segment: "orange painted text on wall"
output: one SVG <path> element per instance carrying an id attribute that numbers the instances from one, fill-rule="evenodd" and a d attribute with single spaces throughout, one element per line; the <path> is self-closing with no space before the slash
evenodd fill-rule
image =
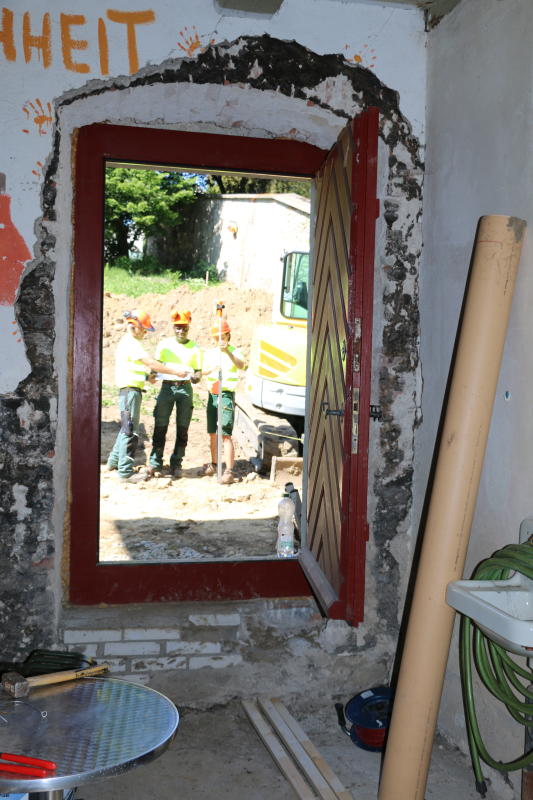
<path id="1" fill-rule="evenodd" d="M 34 53 L 46 70 L 52 63 L 52 35 L 51 14 L 46 11 L 39 20 L 28 11 L 23 13 L 21 31 L 16 29 L 14 12 L 4 6 L 2 10 L 0 25 L 0 47 L 5 59 L 12 62 L 17 60 L 21 52 L 26 63 L 31 62 Z M 137 41 L 137 26 L 155 22 L 155 14 L 153 10 L 131 11 L 122 11 L 107 9 L 104 16 L 98 18 L 93 33 L 97 38 L 99 63 L 97 69 L 101 75 L 109 75 L 109 59 L 108 26 L 110 22 L 124 27 L 129 70 L 130 74 L 137 72 L 139 65 Z M 82 60 L 81 52 L 88 49 L 89 40 L 84 37 L 92 33 L 84 14 L 74 14 L 60 13 L 59 21 L 61 53 L 63 65 L 67 70 L 79 73 L 88 73 L 96 71 L 94 67 Z"/>

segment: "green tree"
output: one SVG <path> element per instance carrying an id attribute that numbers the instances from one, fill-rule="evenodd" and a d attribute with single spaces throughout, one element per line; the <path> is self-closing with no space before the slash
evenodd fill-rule
<path id="1" fill-rule="evenodd" d="M 181 219 L 180 209 L 194 202 L 201 190 L 198 186 L 195 176 L 172 172 L 166 173 L 151 169 L 109 167 L 106 169 L 105 202 L 104 253 L 107 262 L 112 263 L 121 257 L 128 257 L 130 249 L 141 236 L 147 237 L 161 235 L 172 226 L 176 225 Z"/>
<path id="2" fill-rule="evenodd" d="M 251 194 L 274 193 L 295 193 L 306 197 L 310 197 L 310 182 L 293 179 L 288 179 L 275 177 L 269 178 L 256 178 L 252 176 L 224 174 L 226 175 L 209 175 L 207 181 L 209 188 L 222 194 Z"/>

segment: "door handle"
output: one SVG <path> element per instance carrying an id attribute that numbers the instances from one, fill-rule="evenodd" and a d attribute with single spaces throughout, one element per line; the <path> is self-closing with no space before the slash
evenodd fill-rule
<path id="1" fill-rule="evenodd" d="M 331 416 L 329 415 L 338 416 L 344 416 L 344 409 L 328 409 L 329 403 L 328 401 L 323 401 L 321 404 L 322 409 L 325 411 L 325 416 Z"/>

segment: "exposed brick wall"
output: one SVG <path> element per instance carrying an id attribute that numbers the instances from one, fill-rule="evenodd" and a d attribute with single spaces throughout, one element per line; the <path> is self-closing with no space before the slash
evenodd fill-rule
<path id="1" fill-rule="evenodd" d="M 312 598 L 270 600 L 201 604 L 156 604 L 91 608 L 72 608 L 63 610 L 60 646 L 110 664 L 110 674 L 159 688 L 175 700 L 190 706 L 223 702 L 232 697 L 266 693 L 279 694 L 299 692 L 312 675 L 314 693 L 343 694 L 346 684 L 354 681 L 354 650 L 359 646 L 356 681 L 361 687 L 386 678 L 387 664 L 382 645 L 367 647 L 360 641 L 356 630 L 341 622 L 324 620 Z"/>

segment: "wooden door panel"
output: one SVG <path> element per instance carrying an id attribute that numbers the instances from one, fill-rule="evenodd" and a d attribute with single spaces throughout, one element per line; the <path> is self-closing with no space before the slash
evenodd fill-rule
<path id="1" fill-rule="evenodd" d="M 345 391 L 345 384 L 343 372 L 344 365 L 342 357 L 342 345 L 339 340 L 342 335 L 338 328 L 332 301 L 328 298 L 328 306 L 323 313 L 323 325 L 316 335 L 323 336 L 322 342 L 316 353 L 316 391 L 314 395 L 315 407 L 313 415 L 317 426 L 326 419 L 325 411 L 343 408 Z M 342 429 L 338 430 L 339 439 L 339 446 L 342 447 Z M 328 376 L 328 370 L 332 367 L 332 374 Z M 328 409 L 324 408 L 324 403 L 328 403 Z"/>
<path id="2" fill-rule="evenodd" d="M 302 566 L 324 608 L 333 616 L 344 618 L 353 623 L 362 619 L 365 556 L 368 424 L 370 374 L 374 237 L 376 199 L 378 112 L 373 108 L 344 128 L 316 178 L 317 206 L 312 275 L 313 287 L 311 316 L 310 395 L 308 426 L 307 547 L 302 554 Z M 357 398 L 368 404 L 368 409 L 361 408 Z"/>
<path id="3" fill-rule="evenodd" d="M 311 375 L 311 396 L 312 418 L 310 423 L 311 441 L 320 457 L 310 460 L 309 479 L 309 496 L 314 491 L 319 501 L 309 509 L 315 514 L 309 519 L 308 530 L 313 533 L 309 540 L 310 549 L 337 594 L 340 590 L 340 546 L 342 523 L 343 433 L 342 416 L 326 415 L 327 411 L 337 411 L 344 408 L 345 382 L 344 365 L 342 359 L 342 342 L 346 339 L 347 319 L 347 302 L 346 255 L 345 236 L 339 224 L 342 213 L 339 202 L 339 189 L 343 190 L 343 182 L 338 183 L 338 170 L 332 169 L 325 178 L 323 185 L 330 199 L 324 204 L 323 211 L 332 222 L 325 227 L 323 246 L 316 256 L 321 259 L 322 269 L 318 274 L 316 302 L 314 306 L 312 339 L 315 343 Z"/>
<path id="4" fill-rule="evenodd" d="M 314 354 L 314 381 L 312 381 L 312 414 L 315 419 L 324 415 L 321 403 L 327 400 L 331 409 L 342 408 L 344 403 L 345 385 L 344 367 L 342 353 L 347 327 L 347 314 L 346 299 L 348 287 L 346 277 L 340 265 L 339 250 L 336 246 L 335 231 L 331 226 L 327 249 L 321 262 L 327 266 L 327 278 L 319 289 L 316 306 L 317 310 L 316 316 L 313 320 L 313 338 L 317 338 Z M 328 371 L 328 365 L 334 368 Z"/>
<path id="5" fill-rule="evenodd" d="M 323 470 L 334 476 L 337 489 L 338 501 L 335 505 L 335 520 L 340 519 L 340 501 L 342 482 L 342 470 L 338 469 L 342 461 L 343 447 L 343 435 L 341 417 L 336 424 L 331 425 L 335 418 L 325 414 L 326 410 L 336 410 L 343 407 L 345 389 L 341 354 L 339 346 L 333 346 L 333 342 L 338 342 L 337 323 L 334 303 L 328 297 L 326 301 L 318 335 L 321 339 L 320 346 L 315 355 L 315 380 L 310 425 L 310 447 L 315 465 L 319 464 L 321 469 L 313 468 L 309 470 L 309 495 L 312 503 L 312 491 L 324 482 Z M 328 381 L 328 368 L 334 364 L 333 374 Z M 335 492 L 328 492 L 328 498 L 331 503 Z M 324 407 L 326 401 L 328 406 Z"/>
<path id="6" fill-rule="evenodd" d="M 335 451 L 331 438 L 326 436 L 324 431 L 320 437 L 320 447 L 317 453 L 317 459 L 320 466 L 314 486 L 314 490 L 309 491 L 311 501 L 308 526 L 312 526 L 315 532 L 313 544 L 313 553 L 331 584 L 338 590 L 338 554 L 340 546 L 341 525 L 340 502 L 340 476 L 337 469 L 338 455 Z M 321 423 L 324 428 L 326 423 Z"/>

